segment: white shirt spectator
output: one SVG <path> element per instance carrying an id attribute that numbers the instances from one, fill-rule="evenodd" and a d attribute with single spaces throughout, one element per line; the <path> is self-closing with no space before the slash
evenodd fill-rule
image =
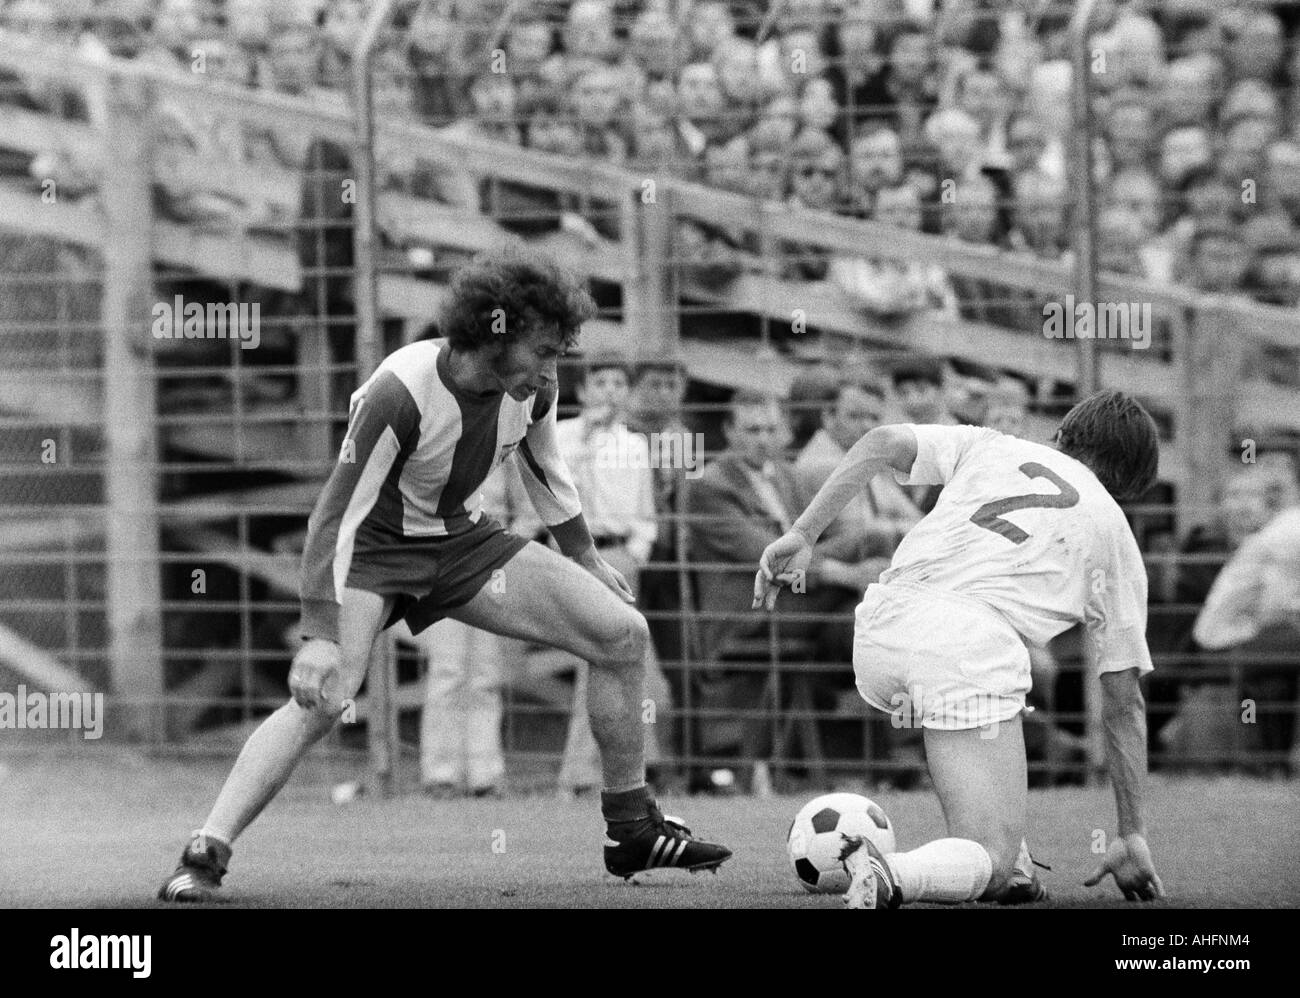
<path id="1" fill-rule="evenodd" d="M 1193 635 L 1200 647 L 1215 650 L 1232 647 L 1251 640 L 1269 625 L 1289 623 L 1300 629 L 1300 507 L 1279 512 L 1262 530 L 1248 538 L 1232 556 L 1215 581 L 1194 626 Z"/>
<path id="2" fill-rule="evenodd" d="M 607 428 L 596 428 L 582 416 L 557 423 L 556 438 L 560 455 L 573 476 L 586 521 L 593 537 L 624 537 L 629 554 L 640 564 L 647 563 L 656 535 L 654 488 L 647 443 L 644 436 L 630 432 L 622 422 Z"/>

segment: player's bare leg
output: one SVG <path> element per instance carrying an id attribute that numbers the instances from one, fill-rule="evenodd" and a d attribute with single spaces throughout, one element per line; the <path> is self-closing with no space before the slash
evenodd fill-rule
<path id="1" fill-rule="evenodd" d="M 340 665 L 337 680 L 326 684 L 327 700 L 309 709 L 291 699 L 263 722 L 247 740 L 223 786 L 211 812 L 201 829 L 193 836 L 176 872 L 164 883 L 159 896 L 166 900 L 209 900 L 223 873 L 234 841 L 284 786 L 299 761 L 316 742 L 331 730 L 344 708 L 343 700 L 354 698 L 364 679 L 373 643 L 391 608 L 391 600 L 369 592 L 345 588 L 340 611 Z"/>
<path id="2" fill-rule="evenodd" d="M 343 701 L 355 697 L 365 677 L 373 644 L 391 607 L 391 601 L 374 593 L 348 588 L 343 593 L 339 624 L 341 664 L 337 687 L 328 689 L 329 701 L 309 710 L 291 699 L 261 724 L 247 740 L 204 826 L 204 830 L 232 843 L 281 789 L 304 754 L 331 730 L 344 709 Z"/>
<path id="3" fill-rule="evenodd" d="M 1027 766 L 1021 713 L 1011 720 L 975 729 L 950 731 L 928 728 L 924 731 L 926 752 L 932 781 L 940 799 L 950 836 L 980 843 L 988 855 L 991 867 L 989 881 L 977 900 L 998 901 L 1009 887 L 1024 838 L 1027 803 Z"/>
<path id="4" fill-rule="evenodd" d="M 644 689 L 644 655 L 649 636 L 644 618 L 590 574 L 570 560 L 539 544 L 530 543 L 505 565 L 503 584 L 486 586 L 465 605 L 449 612 L 450 617 L 483 630 L 564 649 L 591 664 L 586 700 L 593 734 L 601 750 L 603 779 L 607 788 L 633 787 L 644 782 L 644 734 L 641 718 Z"/>
<path id="5" fill-rule="evenodd" d="M 1027 798 L 1027 769 L 1020 714 L 1000 724 L 964 730 L 924 729 L 928 769 L 942 805 L 949 836 L 909 851 L 881 856 L 864 843 L 859 853 L 846 856 L 855 879 L 845 902 L 851 907 L 875 907 L 917 902 L 950 903 L 1003 900 L 1012 883 L 1023 840 Z M 886 870 L 868 870 L 871 859 L 883 860 Z"/>
<path id="6" fill-rule="evenodd" d="M 530 543 L 505 565 L 503 585 L 486 586 L 465 605 L 449 612 L 449 616 L 472 626 L 507 636 L 546 644 L 566 650 L 589 663 L 587 706 L 593 736 L 600 748 L 603 781 L 602 806 L 613 842 L 606 842 L 606 866 L 612 872 L 626 876 L 650 867 L 714 868 L 731 855 L 729 850 L 694 840 L 677 822 L 665 823 L 647 789 L 645 777 L 645 732 L 642 719 L 645 690 L 644 665 L 649 633 L 644 617 L 582 567 L 540 544 Z M 653 849 L 632 857 L 625 856 L 624 839 L 641 838 L 647 833 Z"/>

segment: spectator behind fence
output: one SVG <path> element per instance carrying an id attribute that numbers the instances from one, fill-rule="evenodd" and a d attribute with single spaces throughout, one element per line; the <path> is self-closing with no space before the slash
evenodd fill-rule
<path id="1" fill-rule="evenodd" d="M 1264 476 L 1265 483 L 1264 492 L 1265 505 L 1270 517 L 1283 510 L 1300 505 L 1300 464 L 1297 460 L 1297 450 L 1295 442 L 1279 444 L 1278 449 L 1271 449 L 1258 453 L 1256 457 L 1256 467 Z"/>
<path id="2" fill-rule="evenodd" d="M 736 567 L 722 571 L 698 570 L 697 597 L 699 608 L 706 616 L 700 625 L 705 649 L 718 650 L 731 638 L 749 636 L 763 630 L 765 620 L 750 613 L 755 565 L 764 548 L 787 529 L 804 500 L 794 468 L 782 455 L 790 436 L 786 420 L 775 398 L 742 390 L 733 397 L 724 420 L 725 451 L 709 463 L 700 479 L 687 483 L 688 559 L 696 563 L 727 562 Z M 780 628 L 784 636 L 812 636 L 826 629 L 823 624 L 786 622 Z M 801 599 L 792 601 L 791 612 L 814 611 L 813 601 Z M 707 619 L 707 615 L 725 615 L 730 619 Z M 814 586 L 808 585 L 808 597 L 814 596 Z"/>
<path id="3" fill-rule="evenodd" d="M 1279 212 L 1260 215 L 1249 220 L 1243 228 L 1244 239 L 1251 259 L 1251 266 L 1245 277 L 1245 284 L 1255 299 L 1267 303 L 1292 307 L 1300 303 L 1300 232 L 1288 216 Z"/>
<path id="4" fill-rule="evenodd" d="M 559 421 L 556 430 L 557 447 L 574 480 L 597 549 L 609 564 L 622 573 L 635 594 L 639 592 L 639 574 L 647 563 L 657 534 L 654 503 L 654 489 L 646 438 L 630 432 L 626 424 L 630 365 L 621 355 L 604 351 L 585 359 L 578 397 L 582 408 L 579 417 Z M 601 787 L 600 753 L 591 730 L 587 712 L 588 664 L 576 661 L 574 703 L 559 779 L 560 791 L 577 795 Z M 652 643 L 647 644 L 644 724 L 647 762 L 651 768 L 661 761 L 659 733 L 666 730 L 672 705 L 671 694 Z"/>
<path id="5" fill-rule="evenodd" d="M 980 363 L 956 358 L 949 360 L 944 369 L 944 392 L 946 409 L 960 424 L 976 426 L 987 426 L 989 400 L 994 390 L 997 376 L 993 370 Z"/>
<path id="6" fill-rule="evenodd" d="M 898 257 L 873 259 L 838 257 L 832 259 L 828 276 L 843 292 L 852 305 L 880 320 L 896 320 L 923 313 L 938 314 L 954 319 L 957 314 L 957 298 L 950 280 L 942 268 L 919 259 Z M 919 232 L 923 221 L 921 201 L 914 185 L 904 183 L 880 191 L 875 201 L 874 222 Z"/>
<path id="7" fill-rule="evenodd" d="M 775 398 L 742 390 L 733 397 L 723 424 L 728 448 L 708 465 L 700 479 L 688 483 L 685 503 L 689 529 L 687 559 L 699 566 L 695 572 L 701 650 L 706 662 L 716 662 L 734 640 L 762 636 L 769 627 L 778 627 L 779 640 L 800 639 L 813 643 L 813 661 L 848 661 L 851 654 L 851 627 L 844 621 L 790 619 L 800 615 L 847 613 L 860 594 L 818 584 L 816 577 L 808 577 L 803 592 L 770 615 L 756 615 L 751 611 L 756 561 L 768 545 L 787 531 L 805 500 L 792 465 L 782 457 L 789 435 L 785 419 Z M 700 678 L 700 702 L 725 700 L 733 707 L 755 709 L 767 674 L 748 670 L 730 676 L 716 667 Z M 769 726 L 766 722 L 745 722 L 739 736 L 752 747 L 766 740 Z M 700 731 L 701 746 L 706 752 L 723 748 L 726 736 L 717 725 Z M 702 567 L 726 562 L 727 568 Z"/>
<path id="8" fill-rule="evenodd" d="M 641 574 L 637 603 L 646 614 L 655 648 L 661 658 L 679 663 L 682 657 L 680 616 L 682 612 L 680 578 L 676 563 L 680 556 L 679 534 L 683 484 L 688 476 L 698 475 L 704 468 L 703 438 L 693 434 L 682 412 L 686 386 L 686 368 L 684 358 L 674 351 L 646 355 L 637 362 L 632 382 L 627 426 L 658 450 L 658 466 L 651 469 L 654 482 L 654 508 L 658 528 L 648 564 Z"/>
<path id="9" fill-rule="evenodd" d="M 890 377 L 895 397 L 910 423 L 922 424 L 957 425 L 958 422 L 948 410 L 943 388 L 943 368 L 940 361 L 929 358 L 910 358 L 892 365 Z M 913 485 L 904 487 L 912 503 L 924 514 L 932 510 L 937 501 L 941 486 Z"/>
<path id="10" fill-rule="evenodd" d="M 1297 660 L 1300 656 L 1300 506 L 1293 505 L 1275 514 L 1259 532 L 1245 539 L 1216 579 L 1193 628 L 1194 639 L 1204 649 L 1229 652 L 1242 669 L 1242 696 L 1257 703 L 1257 722 L 1261 746 L 1266 752 L 1287 753 L 1291 750 L 1296 716 Z M 1281 766 L 1286 772 L 1295 766 L 1290 758 Z"/>
<path id="11" fill-rule="evenodd" d="M 985 425 L 1000 432 L 1015 436 L 1023 436 L 1027 417 L 1030 393 L 1027 385 L 1021 378 L 1011 375 L 998 376 L 988 397 L 985 419 Z"/>
<path id="12" fill-rule="evenodd" d="M 838 206 L 844 178 L 844 154 L 825 132 L 806 129 L 796 137 L 791 154 L 791 192 L 786 202 L 792 206 L 833 212 Z M 821 246 L 796 243 L 783 243 L 784 276 L 792 280 L 821 281 L 827 278 L 832 254 Z"/>
<path id="13" fill-rule="evenodd" d="M 791 449 L 796 452 L 801 451 L 821 426 L 822 413 L 826 405 L 830 404 L 836 395 L 839 378 L 839 369 L 827 363 L 819 363 L 800 370 L 792 379 L 787 398 L 787 413 L 792 436 L 790 441 Z"/>
<path id="14" fill-rule="evenodd" d="M 875 209 L 877 198 L 884 189 L 895 187 L 903 181 L 903 162 L 901 146 L 897 133 L 882 125 L 870 126 L 853 140 L 849 154 L 849 211 L 864 217 L 871 217 Z"/>
<path id="15" fill-rule="evenodd" d="M 901 137 L 905 146 L 919 146 L 924 140 L 925 124 L 937 105 L 939 82 L 933 42 L 929 33 L 917 24 L 904 24 L 894 35 L 889 51 L 885 87 L 890 97 L 887 111 L 889 124 Z"/>
<path id="16" fill-rule="evenodd" d="M 669 352 L 641 357 L 635 365 L 628 409 L 628 427 L 634 433 L 646 438 L 648 443 L 659 447 L 658 462 L 652 461 L 655 512 L 657 517 L 667 517 L 677 510 L 681 483 L 686 471 L 702 470 L 704 457 L 695 446 L 695 439 L 684 418 L 682 409 L 686 386 L 686 365 L 681 353 Z M 655 541 L 655 548 L 675 548 L 675 524 L 661 518 Z"/>
<path id="17" fill-rule="evenodd" d="M 1009 237 L 1012 248 L 1027 251 L 1045 259 L 1061 259 L 1065 254 L 1068 197 L 1065 183 L 1042 172 L 1033 171 L 1016 175 L 1013 214 L 1013 227 Z M 1029 300 L 1034 323 L 1042 321 L 1040 296 L 1034 294 Z M 1026 323 L 1026 328 L 1033 328 L 1032 324 Z"/>
<path id="18" fill-rule="evenodd" d="M 1201 291 L 1225 294 L 1240 293 L 1244 287 L 1244 280 L 1251 263 L 1245 252 L 1245 244 L 1240 229 L 1230 224 L 1210 222 L 1197 227 L 1192 237 L 1187 272 L 1184 279 Z"/>

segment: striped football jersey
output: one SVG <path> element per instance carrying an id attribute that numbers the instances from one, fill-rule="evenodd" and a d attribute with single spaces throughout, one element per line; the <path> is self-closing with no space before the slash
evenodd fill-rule
<path id="1" fill-rule="evenodd" d="M 338 460 L 312 512 L 302 564 L 302 635 L 337 641 L 339 604 L 353 560 L 370 548 L 391 548 L 405 540 L 455 536 L 471 528 L 482 516 L 480 488 L 494 469 L 514 455 L 525 487 L 539 517 L 566 553 L 575 553 L 590 544 L 577 492 L 556 445 L 556 390 L 536 394 L 520 402 L 503 393 L 480 395 L 462 390 L 450 378 L 445 340 L 419 341 L 393 352 L 351 398 L 348 430 Z"/>

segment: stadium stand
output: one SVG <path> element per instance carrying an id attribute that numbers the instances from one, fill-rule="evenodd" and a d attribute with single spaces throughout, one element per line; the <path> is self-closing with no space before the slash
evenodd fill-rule
<path id="1" fill-rule="evenodd" d="M 437 313 L 451 270 L 475 253 L 523 239 L 589 280 L 602 312 L 583 332 L 583 349 L 617 346 L 640 357 L 680 351 L 690 380 L 685 418 L 717 454 L 724 401 L 739 388 L 785 397 L 810 371 L 865 365 L 883 374 L 918 357 L 934 360 L 953 416 L 983 423 L 1001 398 L 1022 435 L 1045 440 L 1079 384 L 1079 343 L 1045 336 L 1045 308 L 1075 294 L 1076 178 L 1069 157 L 1069 4 L 807 0 L 763 2 L 403 3 L 376 56 L 375 92 L 380 336 L 386 350 L 420 336 Z M 0 7 L 0 673 L 57 690 L 86 685 L 115 692 L 120 730 L 158 746 L 230 748 L 210 736 L 279 702 L 296 613 L 296 557 L 305 518 L 337 450 L 358 368 L 356 111 L 348 71 L 367 5 L 343 0 L 289 2 L 14 0 Z M 1151 629 L 1160 685 L 1152 689 L 1154 763 L 1286 767 L 1287 749 L 1262 753 L 1239 723 L 1225 742 L 1188 738 L 1194 710 L 1240 713 L 1240 661 L 1199 649 L 1190 625 L 1231 545 L 1220 499 L 1256 457 L 1294 452 L 1300 433 L 1300 148 L 1296 5 L 1106 4 L 1092 46 L 1101 302 L 1147 307 L 1151 345 L 1097 340 L 1099 383 L 1139 396 L 1163 430 L 1160 487 L 1128 510 L 1152 573 Z M 658 567 L 679 577 L 678 597 L 649 612 L 662 658 L 679 685 L 677 762 L 688 770 L 752 766 L 753 752 L 724 756 L 691 741 L 695 721 L 749 718 L 771 723 L 769 758 L 782 776 L 861 773 L 903 779 L 916 762 L 832 682 L 806 683 L 845 670 L 760 641 L 738 665 L 768 675 L 761 703 L 702 698 L 698 677 L 713 673 L 681 608 L 725 565 L 686 559 L 680 550 Z M 1076 652 L 1066 639 L 1046 663 L 1036 772 L 1089 776 L 1098 759 Z M 506 708 L 508 756 L 521 767 L 556 754 L 569 697 L 539 656 L 515 668 Z M 1295 673 L 1260 709 L 1295 714 Z M 396 697 L 403 711 L 422 702 L 411 682 Z M 681 536 L 681 512 L 667 511 L 660 531 Z M 806 758 L 784 758 L 793 723 Z M 414 681 L 414 656 L 402 655 L 396 673 Z M 1266 474 L 1285 484 L 1282 458 Z"/>

